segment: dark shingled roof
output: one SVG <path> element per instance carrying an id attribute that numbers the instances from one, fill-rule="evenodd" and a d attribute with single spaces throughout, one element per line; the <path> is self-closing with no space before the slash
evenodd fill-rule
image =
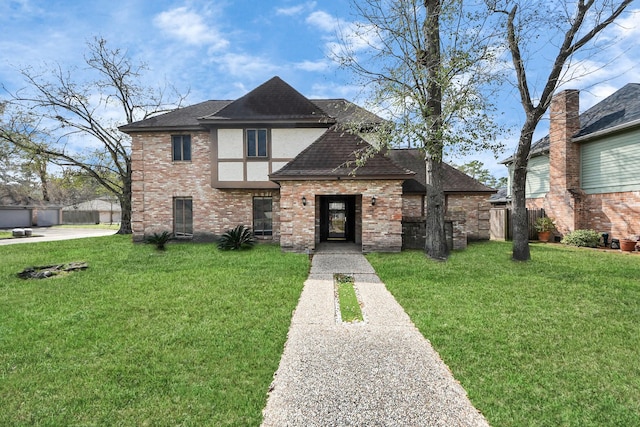
<path id="1" fill-rule="evenodd" d="M 630 83 L 592 107 L 580 115 L 581 130 L 574 137 L 579 137 L 609 129 L 621 125 L 640 119 L 640 84 L 636 83 Z"/>
<path id="2" fill-rule="evenodd" d="M 365 162 L 363 166 L 358 167 L 354 164 L 356 157 L 354 153 L 367 148 L 369 144 L 358 136 L 348 132 L 339 131 L 335 127 L 330 129 L 281 169 L 271 174 L 270 179 L 276 181 L 306 179 L 333 179 L 340 178 L 365 179 L 404 179 L 412 177 L 414 173 L 395 164 L 391 159 L 380 153 L 375 154 Z"/>
<path id="3" fill-rule="evenodd" d="M 408 179 L 403 185 L 403 192 L 408 193 L 426 193 L 426 168 L 424 158 L 419 149 L 394 149 L 389 152 L 389 156 L 394 162 L 403 167 L 412 170 L 417 173 L 412 179 Z M 443 165 L 443 185 L 445 193 L 495 193 L 496 190 L 486 186 L 478 181 L 455 168 L 445 163 Z"/>
<path id="4" fill-rule="evenodd" d="M 344 99 L 316 99 L 310 101 L 315 104 L 331 117 L 335 118 L 337 123 L 344 124 L 355 123 L 365 127 L 376 125 L 384 122 L 384 119 L 369 111 L 355 104 Z"/>
<path id="5" fill-rule="evenodd" d="M 362 128 L 368 128 L 385 121 L 382 118 L 355 104 L 344 99 L 323 99 L 309 100 L 278 77 L 275 77 L 237 100 L 212 100 L 185 107 L 147 119 L 121 126 L 119 129 L 124 132 L 189 129 L 204 129 L 205 124 L 212 124 L 240 122 L 298 121 L 310 123 L 324 123 L 328 128 L 335 123 L 346 125 L 356 123 Z"/>
<path id="6" fill-rule="evenodd" d="M 121 126 L 119 129 L 124 132 L 131 131 L 149 131 L 157 129 L 163 129 L 174 128 L 179 129 L 202 128 L 197 118 L 205 115 L 210 114 L 223 108 L 232 102 L 231 100 L 211 100 L 181 108 L 143 120 L 126 125 Z"/>
<path id="7" fill-rule="evenodd" d="M 301 94 L 281 79 L 276 76 L 256 88 L 242 97 L 234 101 L 215 113 L 201 117 L 201 121 L 261 121 L 284 120 L 299 120 L 326 123 L 334 123 L 335 119 L 326 113 L 315 104 Z"/>
<path id="8" fill-rule="evenodd" d="M 606 131 L 625 124 L 640 120 L 640 84 L 636 83 L 629 83 L 611 95 L 584 112 L 579 116 L 581 128 L 579 132 L 572 137 L 574 138 L 583 137 L 598 132 Z M 545 153 L 549 151 L 550 140 L 548 134 L 531 145 L 530 157 Z M 500 163 L 508 163 L 514 158 L 511 156 Z"/>

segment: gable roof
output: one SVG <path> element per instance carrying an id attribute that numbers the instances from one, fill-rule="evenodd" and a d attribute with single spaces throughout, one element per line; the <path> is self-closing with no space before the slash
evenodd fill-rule
<path id="1" fill-rule="evenodd" d="M 256 88 L 242 97 L 213 113 L 199 118 L 203 122 L 223 121 L 244 122 L 259 122 L 281 120 L 310 121 L 324 123 L 335 123 L 335 119 L 326 113 L 315 104 L 301 94 L 281 79 L 276 76 Z"/>
<path id="2" fill-rule="evenodd" d="M 365 130 L 385 121 L 381 117 L 345 99 L 318 99 L 310 100 L 306 98 L 278 77 L 274 77 L 257 88 L 237 100 L 211 100 L 184 107 L 143 120 L 118 127 L 123 132 L 187 130 L 203 130 L 209 125 L 252 123 L 302 122 L 307 124 L 328 127 L 334 124 L 356 124 Z"/>
<path id="3" fill-rule="evenodd" d="M 143 120 L 118 127 L 124 132 L 174 130 L 204 130 L 206 125 L 234 124 L 239 123 L 253 123 L 300 122 L 329 127 L 334 124 L 357 124 L 362 128 L 370 128 L 385 121 L 381 117 L 345 99 L 319 99 L 309 100 L 281 79 L 276 76 L 237 100 L 211 100 L 184 107 Z"/>
<path id="4" fill-rule="evenodd" d="M 386 156 L 380 153 L 375 154 L 359 167 L 355 165 L 356 156 L 354 153 L 363 151 L 370 146 L 367 142 L 357 135 L 332 127 L 282 168 L 269 176 L 272 181 L 293 180 L 320 179 L 406 179 L 412 177 L 415 173 L 398 165 Z"/>
<path id="5" fill-rule="evenodd" d="M 589 137 L 615 131 L 616 130 L 627 125 L 640 124 L 640 84 L 636 83 L 629 83 L 611 95 L 579 115 L 580 125 L 580 130 L 572 137 L 575 139 L 585 139 Z M 533 143 L 530 150 L 530 157 L 534 157 L 545 153 L 549 151 L 550 142 L 549 135 L 546 136 Z M 511 156 L 500 163 L 508 163 L 513 160 L 513 156 Z"/>
<path id="6" fill-rule="evenodd" d="M 394 149 L 389 151 L 389 157 L 403 167 L 407 168 L 416 172 L 415 176 L 407 180 L 403 185 L 403 192 L 408 193 L 426 193 L 426 169 L 424 157 L 421 153 L 419 149 Z M 457 169 L 443 162 L 443 188 L 445 193 L 495 193 L 496 191 Z"/>

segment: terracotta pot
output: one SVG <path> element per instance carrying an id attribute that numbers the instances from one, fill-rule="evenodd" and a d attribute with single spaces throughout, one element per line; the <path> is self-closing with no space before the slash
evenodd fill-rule
<path id="1" fill-rule="evenodd" d="M 550 240 L 551 232 L 549 231 L 542 231 L 538 232 L 538 240 L 542 242 L 547 242 Z"/>
<path id="2" fill-rule="evenodd" d="M 630 252 L 634 251 L 636 245 L 636 241 L 628 239 L 620 239 L 620 250 Z"/>

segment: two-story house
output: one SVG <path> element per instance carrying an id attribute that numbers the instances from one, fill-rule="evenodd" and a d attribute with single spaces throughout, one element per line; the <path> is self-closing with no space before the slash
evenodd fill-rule
<path id="1" fill-rule="evenodd" d="M 556 219 L 557 231 L 562 235 L 577 229 L 593 229 L 599 232 L 605 232 L 615 239 L 640 234 L 640 174 L 636 167 L 640 162 L 640 84 L 628 84 L 581 114 L 579 110 L 579 92 L 575 90 L 566 90 L 555 95 L 550 106 L 550 133 L 532 145 L 527 174 L 526 193 L 528 208 L 544 208 L 546 215 Z M 509 168 L 512 164 L 512 157 L 503 161 Z"/>
<path id="2" fill-rule="evenodd" d="M 299 251 L 312 250 L 322 241 L 349 241 L 361 246 L 363 251 L 399 251 L 403 244 L 403 184 L 417 174 L 385 153 L 376 154 L 356 168 L 355 152 L 375 143 L 373 129 L 383 121 L 380 117 L 344 99 L 309 100 L 277 76 L 237 100 L 207 101 L 121 127 L 132 139 L 132 226 L 135 240 L 139 241 L 153 232 L 170 229 L 175 235 L 196 240 L 210 240 L 239 224 L 251 226 L 257 238 L 279 242 L 283 250 Z M 471 192 L 487 199 L 493 190 L 475 185 L 465 196 Z M 352 132 L 352 123 L 359 123 L 359 132 Z M 473 236 L 483 235 L 484 231 L 477 232 Z"/>

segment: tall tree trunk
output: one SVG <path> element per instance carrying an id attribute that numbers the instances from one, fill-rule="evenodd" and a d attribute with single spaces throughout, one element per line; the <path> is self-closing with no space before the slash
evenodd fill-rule
<path id="1" fill-rule="evenodd" d="M 427 154 L 426 163 L 427 190 L 426 193 L 426 229 L 425 252 L 430 258 L 438 260 L 445 260 L 448 256 L 449 252 L 446 240 L 446 236 L 444 224 L 445 206 L 444 195 L 442 181 L 442 161 L 430 158 Z"/>
<path id="2" fill-rule="evenodd" d="M 448 255 L 444 225 L 444 213 L 445 207 L 442 180 L 442 162 L 443 152 L 442 129 L 442 88 L 440 72 L 442 65 L 440 46 L 440 26 L 441 0 L 424 0 L 426 15 L 424 23 L 425 44 L 426 52 L 418 60 L 426 67 L 427 77 L 427 98 L 425 116 L 425 122 L 428 127 L 428 140 L 424 141 L 425 152 L 427 190 L 425 253 L 433 259 L 442 260 L 446 259 Z"/>
<path id="3" fill-rule="evenodd" d="M 48 202 L 50 201 L 50 197 L 48 191 L 47 163 L 46 161 L 42 161 L 37 163 L 39 178 L 41 183 L 41 187 L 43 199 L 43 201 Z"/>
<path id="4" fill-rule="evenodd" d="M 528 117 L 525 122 L 521 130 L 518 147 L 513 164 L 513 174 L 512 191 L 513 231 L 512 254 L 513 260 L 522 261 L 528 261 L 530 258 L 530 251 L 528 238 L 529 232 L 528 216 L 526 206 L 526 183 L 528 159 L 534 131 L 538 120 L 532 119 Z"/>
<path id="5" fill-rule="evenodd" d="M 122 193 L 117 195 L 119 199 L 121 207 L 121 220 L 120 227 L 117 234 L 132 234 L 132 226 L 131 222 L 132 212 L 132 179 L 131 162 L 130 157 L 127 160 L 127 169 L 126 174 L 123 178 L 123 184 Z"/>

